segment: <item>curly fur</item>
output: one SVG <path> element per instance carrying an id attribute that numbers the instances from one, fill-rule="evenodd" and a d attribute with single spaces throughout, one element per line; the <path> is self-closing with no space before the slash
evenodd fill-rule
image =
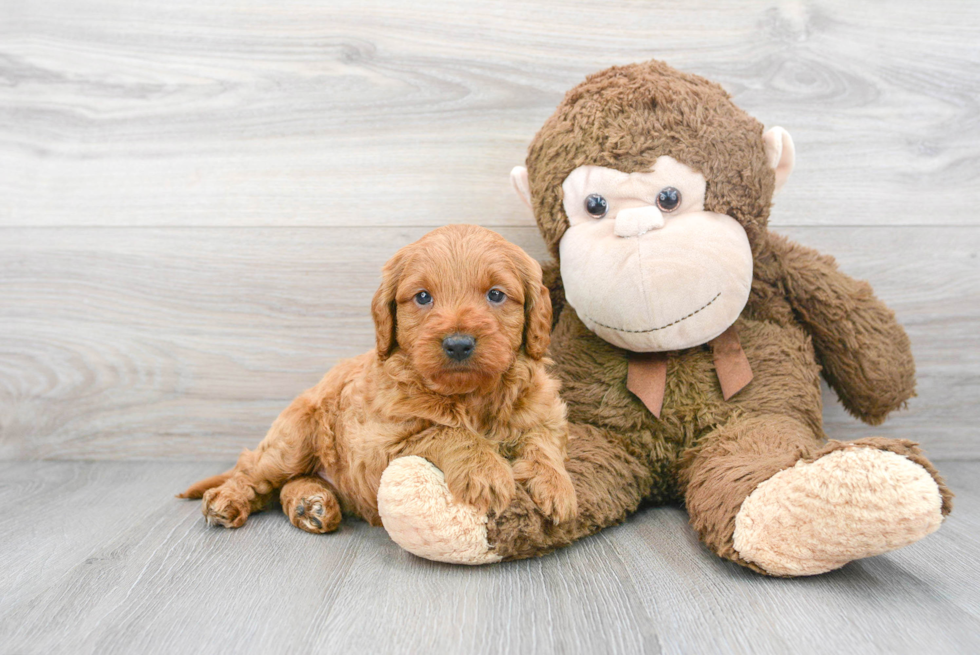
<path id="1" fill-rule="evenodd" d="M 380 525 L 376 496 L 381 475 L 393 458 L 422 455 L 441 468 L 454 496 L 482 510 L 507 507 L 520 481 L 541 511 L 552 520 L 567 520 L 576 513 L 574 492 L 564 466 L 568 430 L 558 382 L 545 371 L 552 309 L 538 263 L 491 231 L 474 226 L 450 226 L 436 230 L 396 254 L 384 267 L 383 281 L 372 303 L 377 349 L 337 365 L 316 386 L 300 395 L 279 417 L 255 451 L 245 451 L 232 471 L 195 483 L 182 497 L 203 497 L 203 511 L 209 522 L 239 528 L 251 512 L 262 509 L 282 486 L 283 507 L 295 525 L 316 533 L 337 528 L 342 511 Z M 473 355 L 461 363 L 450 359 L 442 349 L 443 338 L 462 332 L 477 339 Z M 507 294 L 504 303 L 491 306 L 485 294 L 494 286 Z M 419 290 L 427 290 L 434 300 L 424 305 L 414 301 Z"/>
<path id="2" fill-rule="evenodd" d="M 840 273 L 833 260 L 766 231 L 775 178 L 765 153 L 762 124 L 736 107 L 721 86 L 654 61 L 598 72 L 570 91 L 533 140 L 526 161 L 533 208 L 541 232 L 554 258 L 569 222 L 562 206 L 562 182 L 577 166 L 600 165 L 629 173 L 646 171 L 659 156 L 668 155 L 702 173 L 708 182 L 704 209 L 734 217 L 747 231 L 755 259 L 753 286 L 748 303 L 735 325 L 755 375 L 754 382 L 728 402 L 723 399 L 708 349 L 700 347 L 669 353 L 667 385 L 661 418 L 657 420 L 626 387 L 628 353 L 596 337 L 565 303 L 558 264 L 546 264 L 544 273 L 555 308 L 551 352 L 570 413 L 569 469 L 579 501 L 579 519 L 556 527 L 539 516 L 529 499 L 519 493 L 507 510 L 490 516 L 487 534 L 496 554 L 506 559 L 537 556 L 622 520 L 642 503 L 686 502 L 691 522 L 706 546 L 721 556 L 761 571 L 759 567 L 740 558 L 733 546 L 734 519 L 743 501 L 760 483 L 802 459 L 828 453 L 822 428 L 820 370 L 852 415 L 875 425 L 914 395 L 914 365 L 908 338 L 891 311 L 872 294 L 870 286 Z M 951 494 L 924 455 L 909 442 L 881 439 L 862 441 L 862 446 L 894 451 L 923 466 L 940 487 L 943 515 L 949 512 Z"/>

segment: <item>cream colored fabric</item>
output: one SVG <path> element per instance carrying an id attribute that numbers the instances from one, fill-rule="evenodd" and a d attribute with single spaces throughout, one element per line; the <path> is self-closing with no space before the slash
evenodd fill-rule
<path id="1" fill-rule="evenodd" d="M 936 530 L 942 521 L 940 491 L 934 480 L 924 468 L 902 456 L 891 452 L 861 447 L 835 451 L 811 463 L 802 462 L 777 474 L 757 487 L 743 503 L 735 519 L 734 547 L 741 557 L 757 564 L 772 574 L 798 576 L 813 575 L 836 569 L 853 560 L 879 554 L 911 544 Z"/>
<path id="2" fill-rule="evenodd" d="M 559 245 L 562 277 L 566 299 L 589 329 L 613 345 L 637 352 L 663 352 L 697 346 L 717 337 L 736 321 L 747 301 L 752 283 L 753 259 L 746 232 L 733 217 L 704 211 L 705 177 L 670 157 L 658 157 L 651 172 L 629 174 L 597 166 L 581 166 L 571 173 L 563 183 L 564 205 L 570 224 Z M 674 211 L 661 213 L 656 206 L 657 195 L 666 187 L 674 187 L 681 192 L 681 202 Z M 602 219 L 590 215 L 585 208 L 588 195 L 599 194 L 607 200 L 608 212 Z"/>
<path id="3" fill-rule="evenodd" d="M 501 559 L 490 551 L 486 529 L 487 517 L 471 506 L 454 500 L 447 486 L 443 473 L 426 459 L 412 456 L 393 460 L 382 475 L 378 495 L 378 509 L 384 526 L 390 537 L 404 549 L 422 558 L 451 563 L 473 565 L 497 562 Z"/>
<path id="4" fill-rule="evenodd" d="M 515 166 L 511 172 L 511 181 L 514 188 L 517 192 L 519 196 L 528 207 L 533 209 L 531 198 L 527 169 L 523 166 Z"/>
<path id="5" fill-rule="evenodd" d="M 664 224 L 664 215 L 656 206 L 647 206 L 622 209 L 616 214 L 614 233 L 617 237 L 630 237 L 641 236 L 652 230 L 662 228 Z"/>
<path id="6" fill-rule="evenodd" d="M 789 133 L 781 127 L 773 127 L 764 133 L 764 146 L 769 162 L 775 173 L 775 192 L 779 191 L 785 184 L 795 165 L 795 147 Z"/>

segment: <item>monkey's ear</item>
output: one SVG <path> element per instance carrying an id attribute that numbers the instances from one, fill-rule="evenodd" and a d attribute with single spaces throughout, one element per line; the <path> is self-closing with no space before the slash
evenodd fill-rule
<path id="1" fill-rule="evenodd" d="M 390 260 L 386 263 L 382 271 L 382 282 L 373 298 L 372 305 L 372 315 L 376 331 L 376 345 L 378 358 L 383 361 L 389 356 L 397 344 L 396 333 L 396 293 L 403 266 L 403 258 L 400 251 Z"/>
<path id="2" fill-rule="evenodd" d="M 764 143 L 766 155 L 770 166 L 775 171 L 775 192 L 779 191 L 785 183 L 793 169 L 795 161 L 795 150 L 793 142 L 788 132 L 780 127 L 773 127 L 764 133 Z"/>
<path id="3" fill-rule="evenodd" d="M 515 166 L 512 170 L 510 175 L 512 184 L 518 194 L 527 206 L 533 210 L 529 185 L 528 174 L 526 167 L 522 166 Z"/>

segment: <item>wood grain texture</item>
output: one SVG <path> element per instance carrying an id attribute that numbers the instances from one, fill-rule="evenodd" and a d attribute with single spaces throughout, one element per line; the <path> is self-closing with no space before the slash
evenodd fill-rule
<path id="1" fill-rule="evenodd" d="M 797 580 L 764 578 L 715 557 L 699 544 L 681 509 L 645 509 L 624 523 L 544 558 L 483 567 L 457 567 L 420 560 L 399 549 L 382 530 L 351 519 L 334 535 L 312 535 L 296 530 L 277 509 L 253 516 L 244 528 L 234 531 L 206 527 L 195 502 L 177 500 L 169 494 L 207 469 L 200 463 L 5 462 L 0 464 L 0 526 L 7 537 L 0 544 L 0 643 L 10 653 L 294 653 L 298 652 L 403 653 L 679 653 L 973 653 L 980 647 L 980 492 L 978 463 L 949 463 L 947 473 L 959 505 L 937 534 L 901 551 L 851 564 L 832 574 Z M 38 514 L 37 504 L 79 512 L 62 523 Z"/>
<path id="2" fill-rule="evenodd" d="M 146 504 L 156 507 L 170 497 L 190 477 L 211 475 L 215 464 L 184 464 L 178 467 L 146 463 L 102 466 L 92 463 L 37 462 L 28 464 L 0 461 L 0 532 L 3 536 L 0 548 L 0 617 L 18 603 L 30 599 L 33 594 L 56 583 L 75 567 L 83 563 L 92 564 L 85 558 L 97 544 L 107 543 L 131 530 L 133 523 L 145 518 Z M 3 646 L 0 651 L 11 652 Z"/>
<path id="3" fill-rule="evenodd" d="M 341 358 L 357 355 L 374 346 L 369 306 L 383 262 L 402 245 L 422 236 L 427 228 L 385 230 L 344 228 L 154 229 L 72 229 L 15 229 L 0 246 L 0 319 L 5 335 L 0 344 L 0 458 L 168 459 L 228 458 L 257 443 L 279 411 Z M 936 459 L 979 458 L 980 336 L 975 328 L 980 318 L 980 230 L 966 227 L 827 228 L 782 228 L 789 237 L 836 256 L 847 273 L 870 281 L 909 331 L 918 364 L 919 396 L 881 428 L 868 428 L 847 416 L 831 393 L 825 398 L 828 433 L 841 439 L 880 434 L 919 440 Z M 501 233 L 539 258 L 546 254 L 535 227 L 500 229 Z"/>
<path id="4" fill-rule="evenodd" d="M 523 159 L 528 142 L 567 89 L 601 68 L 655 57 L 725 84 L 738 103 L 768 125 L 783 125 L 796 137 L 799 164 L 773 221 L 780 225 L 976 225 L 980 169 L 980 45 L 980 4 L 955 0 L 874 4 L 842 0 L 735 2 L 622 2 L 597 5 L 587 0 L 453 1 L 333 0 L 328 3 L 194 0 L 53 0 L 25 3 L 0 2 L 0 226 L 436 225 L 450 221 L 521 225 L 526 212 L 508 188 L 507 171 Z"/>
<path id="5" fill-rule="evenodd" d="M 980 174 L 980 45 L 980 4 L 952 2 L 890 4 L 887 10 L 845 1 L 618 3 L 596 10 L 593 2 L 335 2 L 91 1 L 0 2 L 0 458 L 223 458 L 256 441 L 283 405 L 336 361 L 371 347 L 367 304 L 383 260 L 431 226 L 470 221 L 498 227 L 537 256 L 545 254 L 528 213 L 509 188 L 507 173 L 567 88 L 604 66 L 656 57 L 722 82 L 741 105 L 768 124 L 782 124 L 796 135 L 799 167 L 773 210 L 773 223 L 824 251 L 839 254 L 849 272 L 871 280 L 910 328 L 920 368 L 920 398 L 882 431 L 922 441 L 939 458 L 979 457 L 977 323 Z M 827 394 L 828 431 L 842 439 L 867 435 Z"/>
<path id="6" fill-rule="evenodd" d="M 170 497 L 190 481 L 217 470 L 255 443 L 287 402 L 341 358 L 361 353 L 374 343 L 368 308 L 381 265 L 398 247 L 447 222 L 491 225 L 538 257 L 545 252 L 529 215 L 508 186 L 508 172 L 568 88 L 606 66 L 655 57 L 722 83 L 760 122 L 787 127 L 797 143 L 797 168 L 775 206 L 771 222 L 792 238 L 838 257 L 847 273 L 870 280 L 909 331 L 919 366 L 919 396 L 884 426 L 872 430 L 849 418 L 828 392 L 825 414 L 829 434 L 842 438 L 882 434 L 919 440 L 937 460 L 980 459 L 980 41 L 980 3 L 899 1 L 883 5 L 842 0 L 735 2 L 558 1 L 306 0 L 0 0 L 0 652 L 21 653 L 580 653 L 980 652 L 980 477 L 976 462 L 946 461 L 940 466 L 958 497 L 955 511 L 937 534 L 909 548 L 805 581 L 763 579 L 713 557 L 700 547 L 679 508 L 649 510 L 545 559 L 472 569 L 416 560 L 364 523 L 348 522 L 337 535 L 312 536 L 292 528 L 278 511 L 256 515 L 240 532 L 206 528 L 195 504 Z M 140 462 L 14 461 L 38 458 Z"/>

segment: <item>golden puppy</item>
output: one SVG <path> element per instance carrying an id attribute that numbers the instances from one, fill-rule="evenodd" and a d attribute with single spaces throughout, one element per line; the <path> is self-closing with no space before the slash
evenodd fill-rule
<path id="1" fill-rule="evenodd" d="M 355 514 L 378 526 L 377 492 L 381 475 L 391 460 L 408 454 L 424 457 L 442 470 L 452 495 L 485 511 L 502 509 L 509 504 L 517 481 L 525 484 L 535 502 L 558 523 L 576 515 L 575 491 L 564 467 L 568 434 L 558 383 L 545 372 L 545 355 L 550 340 L 551 304 L 539 263 L 492 231 L 476 226 L 456 225 L 437 229 L 397 253 L 383 268 L 383 281 L 372 302 L 377 349 L 334 366 L 316 386 L 301 395 L 279 416 L 255 451 L 244 451 L 232 471 L 195 483 L 180 497 L 203 498 L 203 512 L 208 522 L 236 528 L 244 524 L 250 512 L 261 510 L 279 490 L 283 508 L 293 525 L 316 534 L 337 529 L 343 513 Z"/>

